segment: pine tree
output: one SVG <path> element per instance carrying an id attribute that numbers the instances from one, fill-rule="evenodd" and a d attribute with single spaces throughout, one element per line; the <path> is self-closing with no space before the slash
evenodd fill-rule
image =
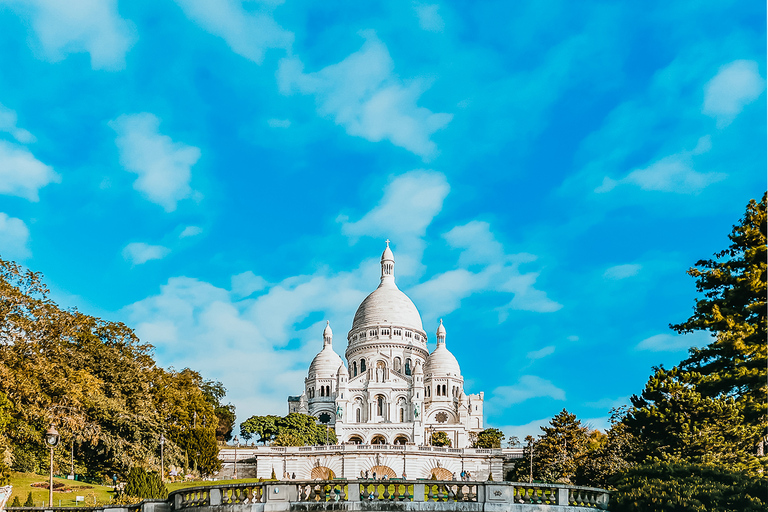
<path id="1" fill-rule="evenodd" d="M 32 494 L 32 492 L 30 491 L 23 506 L 26 507 L 34 507 L 34 502 Z"/>

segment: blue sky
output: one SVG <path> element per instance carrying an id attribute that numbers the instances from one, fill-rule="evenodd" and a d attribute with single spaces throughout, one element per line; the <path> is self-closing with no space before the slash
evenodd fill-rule
<path id="1" fill-rule="evenodd" d="M 760 2 L 695 1 L 630 3 L 602 2 L 343 2 L 206 0 L 114 1 L 0 0 L 0 254 L 44 273 L 59 304 L 133 326 L 163 366 L 190 367 L 225 384 L 241 421 L 253 414 L 286 413 L 286 395 L 300 393 L 308 362 L 321 347 L 324 322 L 331 321 L 340 354 L 357 305 L 378 283 L 378 259 L 388 237 L 396 254 L 398 284 L 419 307 L 432 346 L 439 319 L 444 318 L 448 347 L 460 361 L 468 392 L 486 392 L 486 423 L 522 437 L 565 407 L 596 427 L 604 427 L 610 410 L 641 390 L 653 366 L 680 362 L 689 346 L 708 343 L 703 335 L 676 336 L 667 326 L 690 315 L 696 290 L 685 269 L 728 245 L 726 236 L 748 202 L 766 190 L 766 11 Z"/>

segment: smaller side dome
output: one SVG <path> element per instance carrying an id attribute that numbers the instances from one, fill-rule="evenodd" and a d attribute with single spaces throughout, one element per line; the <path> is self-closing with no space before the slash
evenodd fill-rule
<path id="1" fill-rule="evenodd" d="M 445 339 L 446 335 L 446 331 L 441 320 L 438 328 L 436 332 L 437 338 L 437 344 L 435 349 L 428 357 L 426 361 L 424 372 L 426 376 L 450 376 L 461 377 L 460 367 L 455 357 L 446 347 Z"/>
<path id="2" fill-rule="evenodd" d="M 330 377 L 336 375 L 340 367 L 344 365 L 340 356 L 332 349 L 332 332 L 328 321 L 323 333 L 323 348 L 315 357 L 312 361 L 309 368 L 308 375 L 311 378 L 321 375 Z"/>

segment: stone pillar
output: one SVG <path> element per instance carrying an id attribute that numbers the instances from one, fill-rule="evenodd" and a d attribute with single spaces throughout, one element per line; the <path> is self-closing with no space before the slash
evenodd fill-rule
<path id="1" fill-rule="evenodd" d="M 559 488 L 557 491 L 557 505 L 562 506 L 569 506 L 569 488 Z"/>
<path id="2" fill-rule="evenodd" d="M 221 505 L 222 501 L 222 496 L 221 489 L 211 487 L 209 494 L 210 506 Z"/>
<path id="3" fill-rule="evenodd" d="M 424 502 L 425 496 L 425 484 L 418 483 L 414 483 L 413 488 L 413 502 Z"/>

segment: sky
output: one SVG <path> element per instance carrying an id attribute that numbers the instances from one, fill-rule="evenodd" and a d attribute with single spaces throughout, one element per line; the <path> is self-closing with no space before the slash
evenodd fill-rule
<path id="1" fill-rule="evenodd" d="M 697 290 L 685 270 L 728 245 L 727 235 L 750 201 L 766 191 L 766 4 L 740 1 L 615 2 L 571 1 L 379 2 L 276 0 L 0 0 L 0 255 L 43 273 L 58 304 L 131 326 L 163 367 L 190 368 L 224 384 L 241 422 L 253 414 L 286 414 L 287 396 L 301 393 L 309 362 L 320 349 L 326 319 L 335 331 L 334 349 L 343 355 L 356 306 L 377 286 L 384 239 L 392 240 L 398 286 L 417 304 L 432 349 L 439 320 L 444 319 L 448 347 L 460 361 L 467 393 L 485 392 L 485 424 L 523 438 L 564 408 L 594 428 L 606 428 L 610 411 L 641 391 L 655 365 L 672 366 L 709 340 L 707 333 L 677 335 L 667 327 L 690 317 Z"/>

